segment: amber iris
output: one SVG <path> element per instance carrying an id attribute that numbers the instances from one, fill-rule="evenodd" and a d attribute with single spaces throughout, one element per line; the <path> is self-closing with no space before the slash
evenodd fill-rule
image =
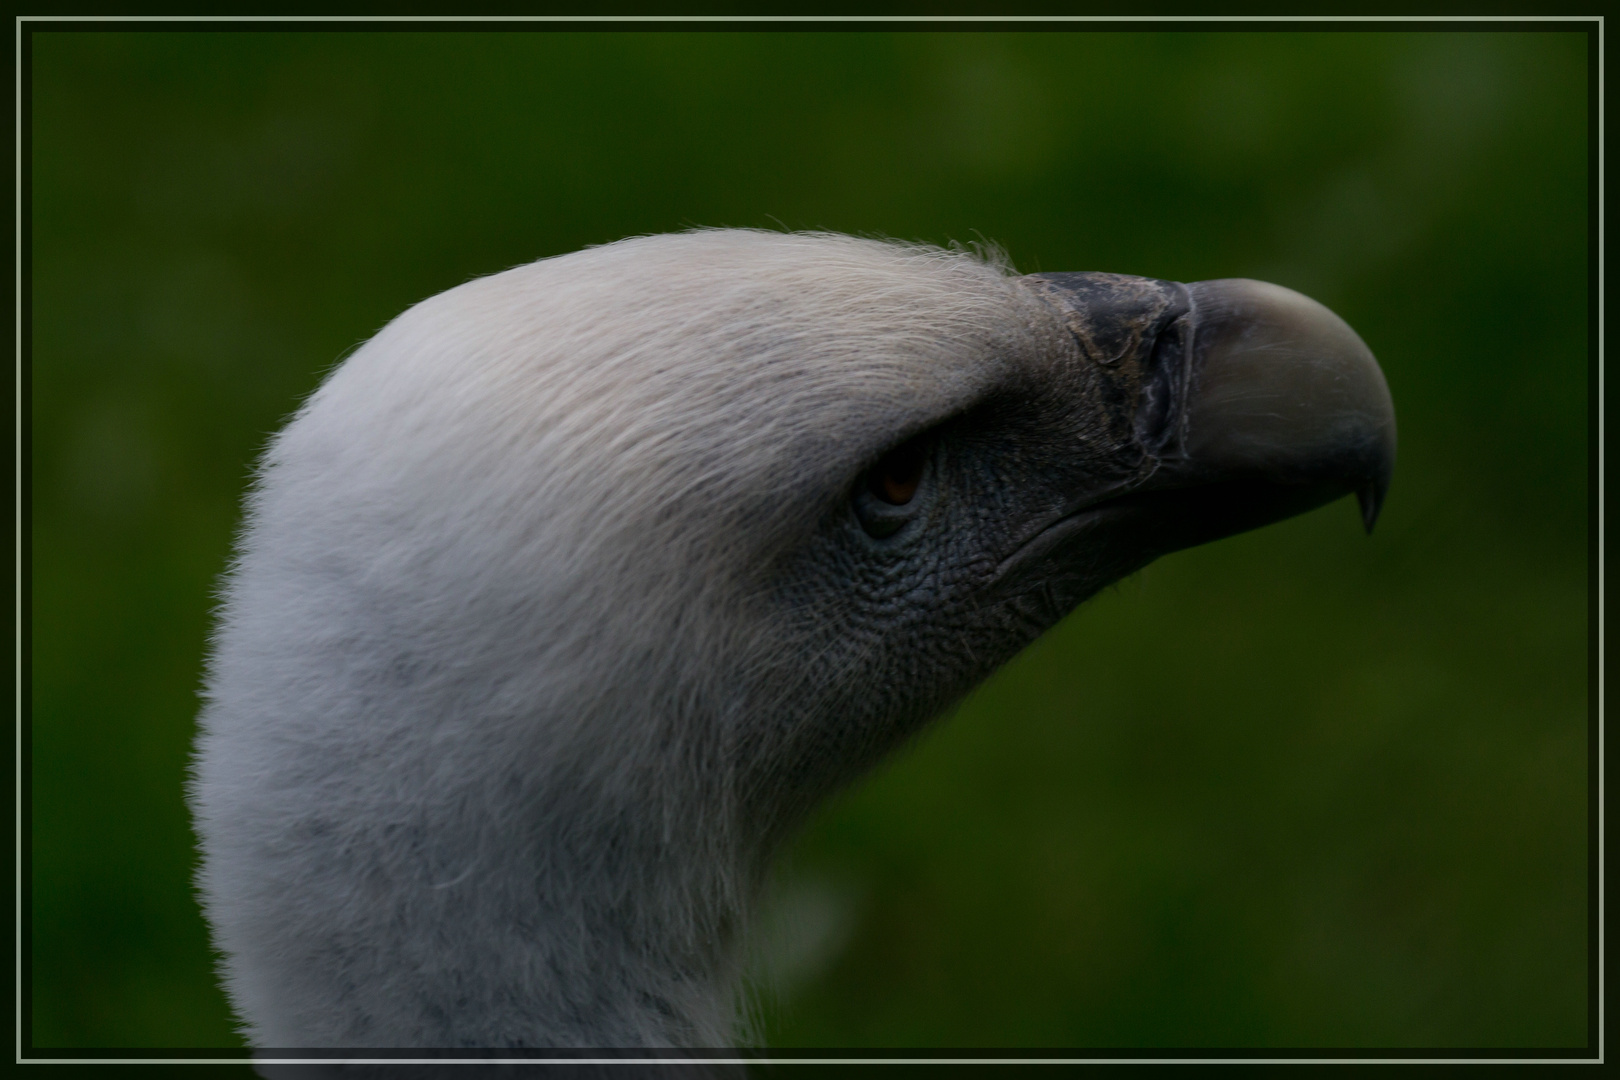
<path id="1" fill-rule="evenodd" d="M 894 505 L 905 505 L 913 498 L 921 481 L 925 459 L 925 448 L 919 440 L 913 440 L 893 449 L 874 465 L 868 475 L 867 486 L 872 495 L 884 502 Z"/>

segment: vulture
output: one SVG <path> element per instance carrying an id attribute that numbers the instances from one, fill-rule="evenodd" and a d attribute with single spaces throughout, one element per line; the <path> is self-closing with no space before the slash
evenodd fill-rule
<path id="1" fill-rule="evenodd" d="M 1370 531 L 1391 478 L 1395 446 L 1394 406 L 1374 356 L 1342 319 L 1299 292 L 1252 280 L 1169 281 L 1107 273 L 1016 273 L 1003 255 L 828 234 L 721 229 L 632 238 L 477 278 L 410 307 L 334 369 L 268 446 L 256 475 L 212 636 L 188 796 L 202 853 L 198 883 L 229 998 L 256 1048 L 702 1048 L 733 1044 L 741 941 L 773 856 L 818 802 L 874 765 L 1086 598 L 1163 554 L 1260 526 L 1354 493 Z"/>

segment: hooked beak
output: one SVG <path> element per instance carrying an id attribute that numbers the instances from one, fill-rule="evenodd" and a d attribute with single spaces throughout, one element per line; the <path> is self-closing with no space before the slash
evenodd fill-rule
<path id="1" fill-rule="evenodd" d="M 1390 484 L 1396 448 L 1395 412 L 1384 376 L 1369 349 L 1346 323 L 1322 304 L 1281 286 L 1244 279 L 1224 279 L 1190 284 L 1194 341 L 1183 422 L 1181 459 L 1170 464 L 1169 480 L 1198 482 L 1199 478 L 1245 478 L 1276 486 L 1302 489 L 1325 503 L 1348 490 L 1357 494 L 1366 531 L 1371 532 Z"/>
<path id="2" fill-rule="evenodd" d="M 1135 394 L 1134 433 L 1144 464 L 1127 490 L 1107 496 L 1108 505 L 1135 506 L 1152 521 L 1161 553 L 1197 544 L 1287 518 L 1353 492 L 1358 497 L 1364 527 L 1371 533 L 1390 483 L 1396 447 L 1395 412 L 1384 376 L 1369 349 L 1345 322 L 1321 304 L 1285 287 L 1243 278 L 1184 284 L 1118 275 L 1065 273 L 1030 275 L 1039 291 L 1064 317 L 1086 356 Z"/>

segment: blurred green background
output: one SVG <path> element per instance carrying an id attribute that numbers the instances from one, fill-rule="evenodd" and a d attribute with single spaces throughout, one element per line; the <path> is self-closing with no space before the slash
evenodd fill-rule
<path id="1" fill-rule="evenodd" d="M 225 565 L 245 478 L 264 440 L 341 355 L 411 303 L 479 274 L 639 233 L 703 225 L 821 228 L 936 242 L 995 240 L 1023 270 L 1098 269 L 1173 279 L 1255 276 L 1306 291 L 1345 316 L 1382 360 L 1400 414 L 1400 464 L 1378 533 L 1363 538 L 1350 500 L 1281 525 L 1164 559 L 1073 614 L 892 765 L 825 808 L 784 865 L 755 950 L 753 1037 L 774 1046 L 1567 1046 L 1588 1038 L 1588 52 L 1584 34 L 610 33 L 37 33 L 32 48 L 32 1040 L 39 1046 L 228 1046 L 236 1042 L 189 885 L 193 844 L 180 794 L 215 578 Z"/>

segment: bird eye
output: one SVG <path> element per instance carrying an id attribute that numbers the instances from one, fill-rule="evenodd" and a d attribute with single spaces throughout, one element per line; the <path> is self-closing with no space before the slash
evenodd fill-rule
<path id="1" fill-rule="evenodd" d="M 915 495 L 921 480 L 925 459 L 925 448 L 921 439 L 913 439 L 892 450 L 876 463 L 868 473 L 867 488 L 872 495 L 883 502 L 898 506 L 908 504 Z"/>

